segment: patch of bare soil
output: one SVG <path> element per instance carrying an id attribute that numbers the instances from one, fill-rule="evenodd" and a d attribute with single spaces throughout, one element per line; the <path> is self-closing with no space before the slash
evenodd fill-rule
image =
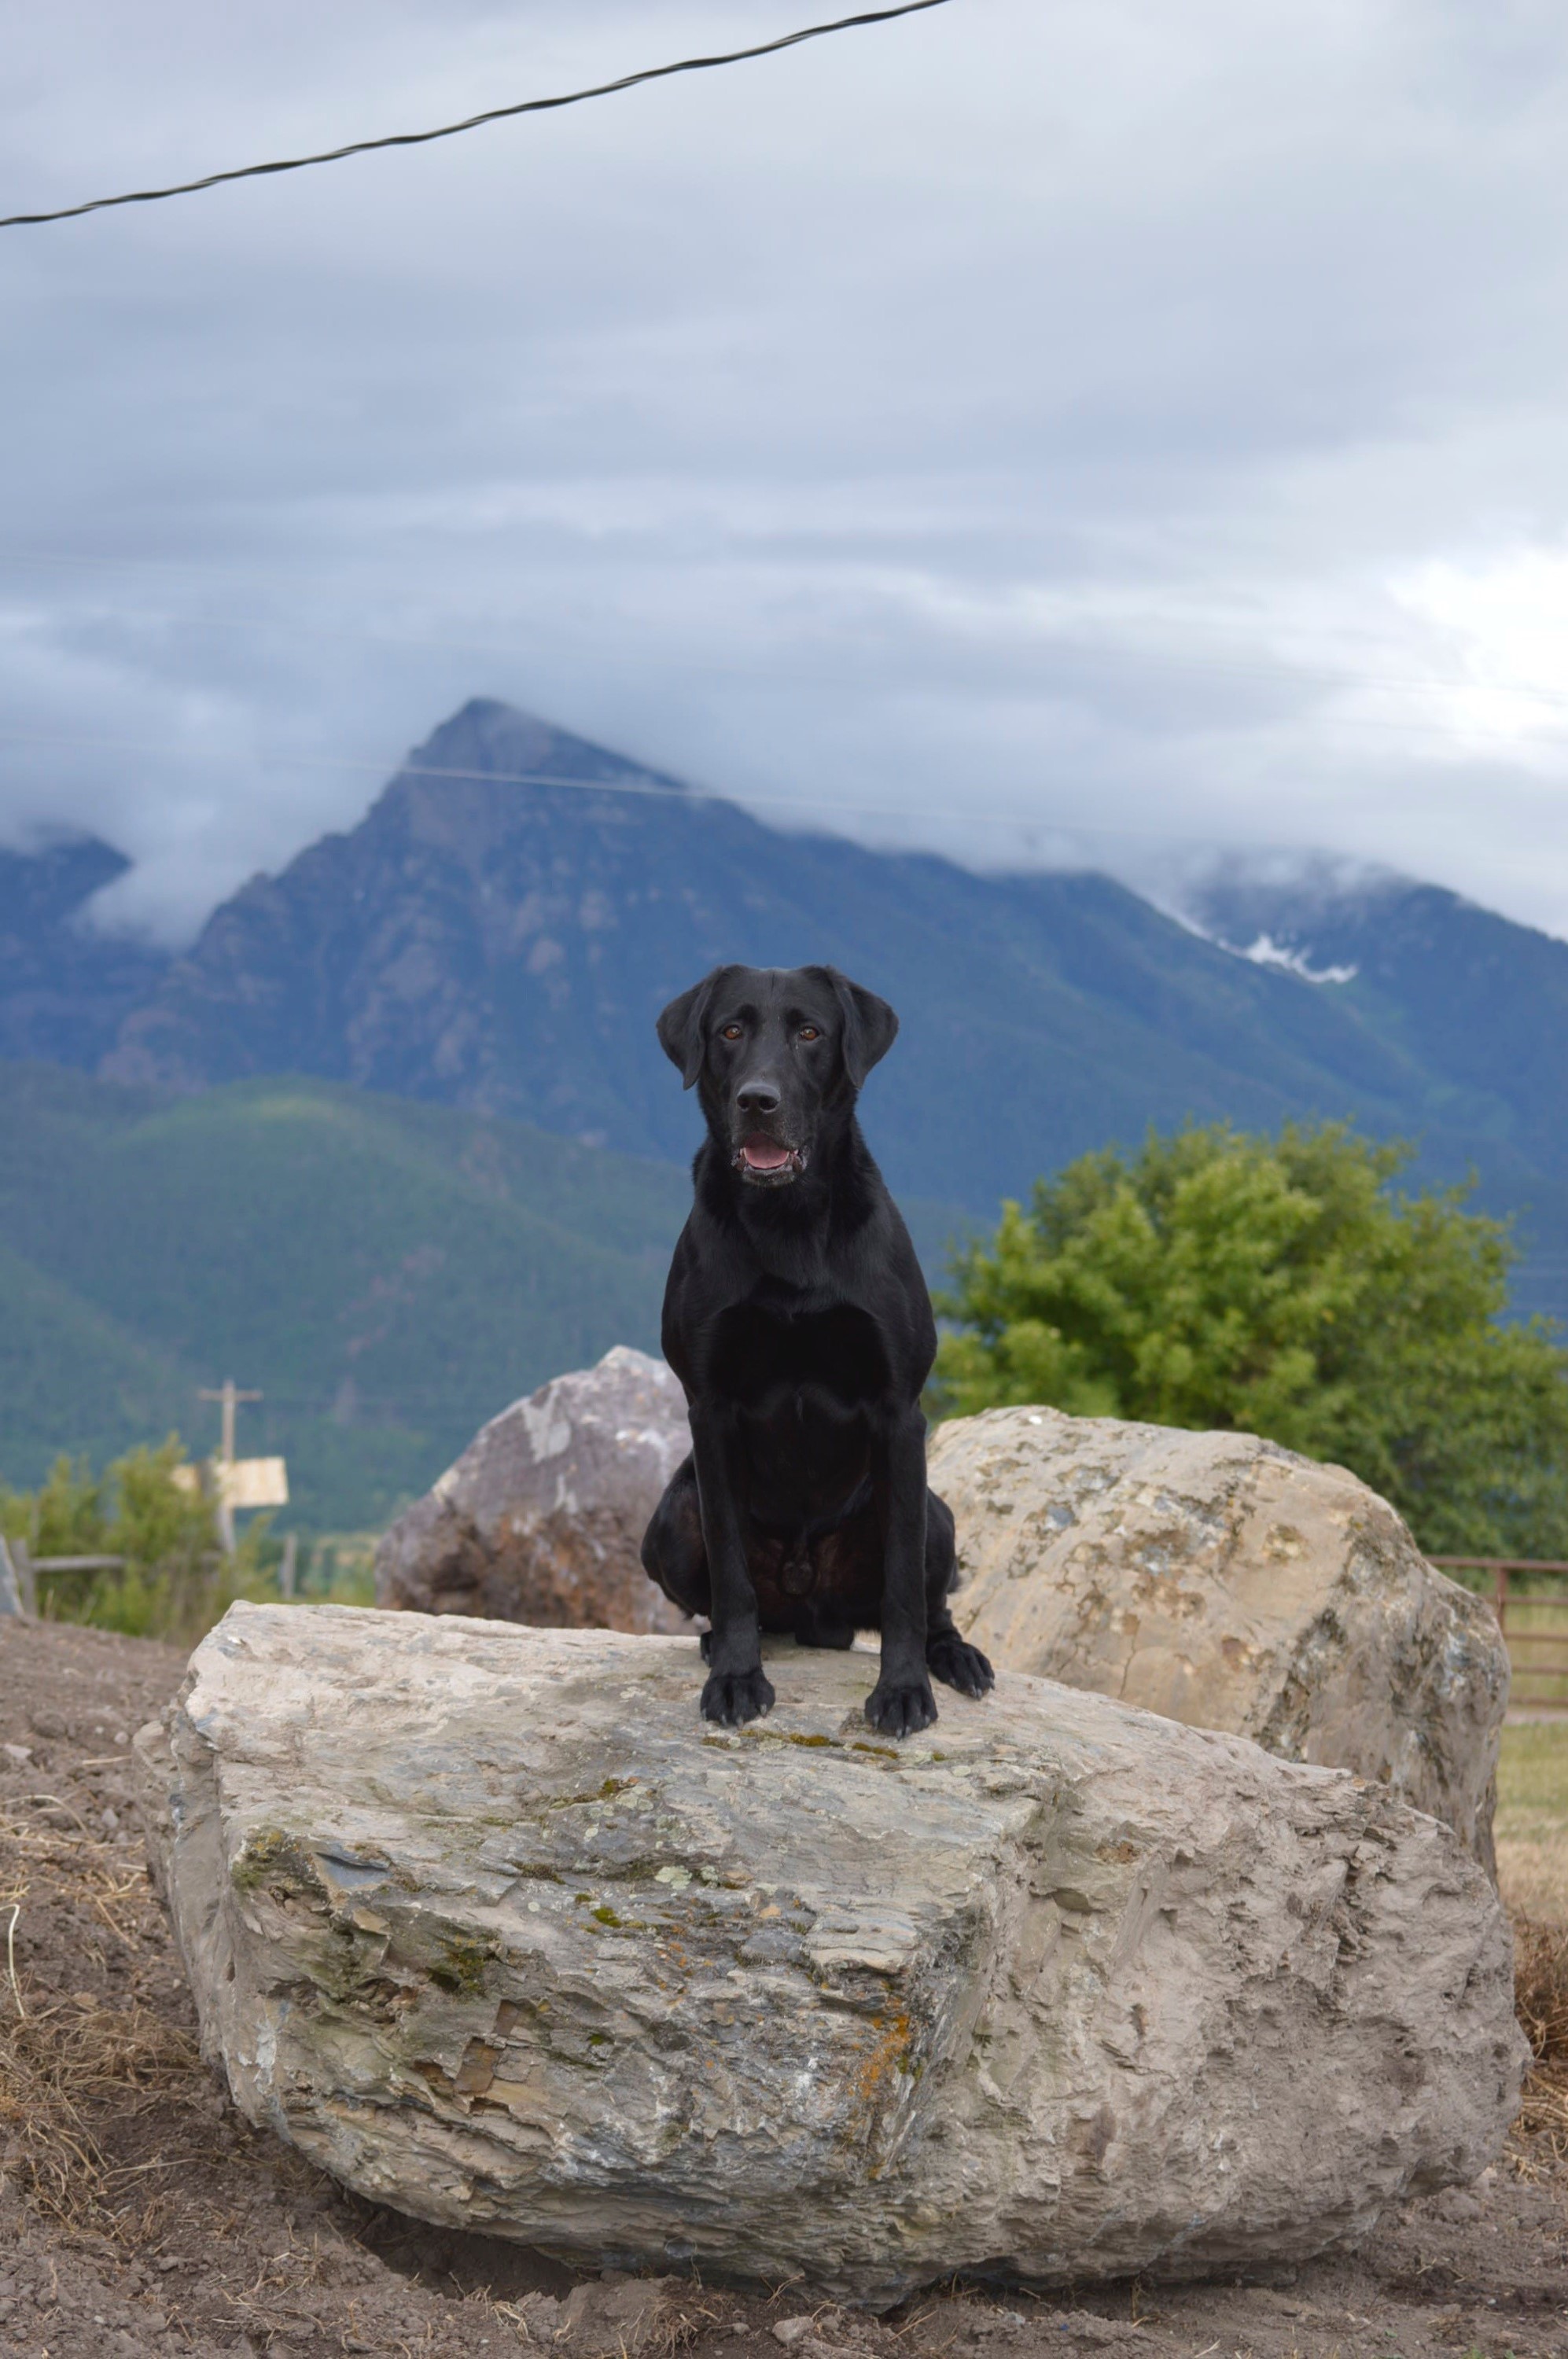
<path id="1" fill-rule="evenodd" d="M 360 2201 L 239 2117 L 198 2057 L 192 2012 L 164 1916 L 148 1885 L 129 1791 L 128 1739 L 171 1695 L 184 1667 L 174 1651 L 96 1632 L 0 1622 L 0 2354 L 5 2359 L 323 2358 L 343 2353 L 469 2359 L 550 2347 L 563 2359 L 1039 2359 L 1091 2352 L 1110 2359 L 1538 2359 L 1568 2353 L 1568 1934 L 1540 1930 L 1520 1942 L 1521 2011 L 1542 2060 L 1508 2156 L 1474 2189 L 1409 2206 L 1353 2260 L 1319 2264 L 1274 2283 L 1085 2290 L 1077 2300 L 973 2288 L 942 2289 L 881 2321 L 806 2306 L 787 2286 L 768 2300 L 677 2281 L 588 2280 L 511 2245 L 427 2228 Z"/>

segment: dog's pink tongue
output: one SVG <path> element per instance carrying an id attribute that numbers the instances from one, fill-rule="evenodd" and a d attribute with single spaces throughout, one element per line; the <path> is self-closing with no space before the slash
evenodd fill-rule
<path id="1" fill-rule="evenodd" d="M 749 1167 L 755 1169 L 772 1171 L 780 1169 L 789 1161 L 789 1151 L 787 1147 L 763 1136 L 756 1136 L 744 1141 L 742 1151 Z"/>

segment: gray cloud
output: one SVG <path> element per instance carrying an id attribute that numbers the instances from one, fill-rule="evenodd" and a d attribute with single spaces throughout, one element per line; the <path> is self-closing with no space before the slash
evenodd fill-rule
<path id="1" fill-rule="evenodd" d="M 1547 5 L 1157 4 L 1157 0 L 960 0 L 905 24 L 427 149 L 1 238 L 9 523 L 0 548 L 0 831 L 94 825 L 137 858 L 114 913 L 177 934 L 244 875 L 354 819 L 401 750 L 471 692 L 506 696 L 784 817 L 986 859 L 1094 859 L 1158 889 L 1200 845 L 1314 846 L 1425 874 L 1568 933 L 1568 448 L 1562 407 L 1568 319 L 1559 158 L 1568 147 L 1568 30 Z M 802 22 L 781 0 L 536 0 L 508 6 L 373 0 L 216 13 L 188 0 L 59 0 L 10 31 L 1 197 L 45 202 L 442 116 Z"/>

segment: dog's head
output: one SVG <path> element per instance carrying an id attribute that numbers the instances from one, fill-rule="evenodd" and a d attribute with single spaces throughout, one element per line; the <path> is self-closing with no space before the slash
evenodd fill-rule
<path id="1" fill-rule="evenodd" d="M 764 1189 L 789 1185 L 806 1169 L 826 1129 L 846 1122 L 864 1078 L 893 1044 L 898 1019 L 886 1002 L 825 965 L 786 970 L 722 966 L 666 1006 L 658 1022 L 658 1038 L 689 1088 L 698 1083 L 711 1134 L 743 1182 Z"/>

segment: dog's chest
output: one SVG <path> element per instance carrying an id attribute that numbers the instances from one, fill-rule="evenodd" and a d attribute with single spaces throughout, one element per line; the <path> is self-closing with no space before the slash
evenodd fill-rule
<path id="1" fill-rule="evenodd" d="M 799 1414 L 816 1406 L 830 1418 L 853 1413 L 885 1391 L 889 1378 L 887 1356 L 877 1325 L 866 1313 L 847 1306 L 794 1318 L 745 1305 L 726 1314 L 718 1335 L 713 1374 L 719 1389 L 732 1403 L 770 1422 L 782 1414 Z"/>

